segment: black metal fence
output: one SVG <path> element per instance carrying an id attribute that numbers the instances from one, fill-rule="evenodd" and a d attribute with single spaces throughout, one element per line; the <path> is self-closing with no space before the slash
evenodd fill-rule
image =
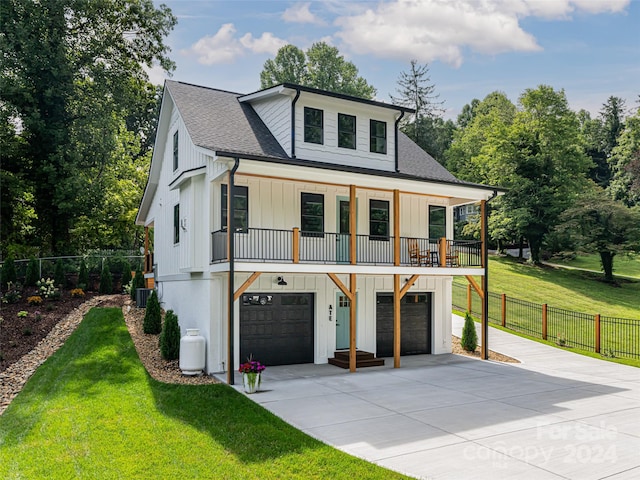
<path id="1" fill-rule="evenodd" d="M 630 319 L 577 312 L 509 297 L 494 293 L 489 293 L 488 322 L 534 337 L 553 341 L 562 346 L 591 350 L 606 356 L 640 359 L 640 319 Z M 474 317 L 482 317 L 482 305 L 480 297 L 474 290 L 454 282 L 452 303 L 454 308 L 463 311 L 469 310 Z"/>

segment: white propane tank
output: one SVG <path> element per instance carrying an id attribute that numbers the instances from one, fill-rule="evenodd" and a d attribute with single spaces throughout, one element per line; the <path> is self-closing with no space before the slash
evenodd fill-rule
<path id="1" fill-rule="evenodd" d="M 204 337 L 199 335 L 199 329 L 186 329 L 186 335 L 182 337 L 180 343 L 179 366 L 184 375 L 197 375 L 201 373 L 205 366 L 205 341 Z"/>

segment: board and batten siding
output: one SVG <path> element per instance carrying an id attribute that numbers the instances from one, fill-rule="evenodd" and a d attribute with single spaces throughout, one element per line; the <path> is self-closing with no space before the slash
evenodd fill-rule
<path id="1" fill-rule="evenodd" d="M 326 97 L 322 97 L 303 93 L 296 104 L 295 126 L 296 156 L 301 159 L 305 159 L 335 164 L 390 171 L 395 171 L 395 123 L 398 112 L 389 109 Z M 323 132 L 324 138 L 323 144 L 304 143 L 304 106 L 322 110 L 324 126 Z M 338 147 L 338 113 L 356 116 L 356 149 Z M 387 126 L 387 154 L 370 153 L 370 120 L 376 120 L 386 122 Z"/>
<path id="2" fill-rule="evenodd" d="M 292 99 L 288 96 L 279 96 L 276 98 L 271 98 L 252 102 L 251 105 L 275 138 L 287 154 L 291 154 L 291 107 Z"/>

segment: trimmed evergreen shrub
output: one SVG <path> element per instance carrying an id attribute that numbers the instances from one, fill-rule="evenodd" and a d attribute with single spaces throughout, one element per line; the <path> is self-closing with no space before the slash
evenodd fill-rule
<path id="1" fill-rule="evenodd" d="M 0 278 L 1 276 L 1 285 L 4 289 L 9 282 L 16 283 L 17 279 L 14 260 L 12 255 L 9 255 L 3 263 Z"/>
<path id="2" fill-rule="evenodd" d="M 129 261 L 125 258 L 122 263 L 123 263 L 123 267 L 122 278 L 121 282 L 123 287 L 131 282 L 132 278 L 131 273 L 131 265 Z"/>
<path id="3" fill-rule="evenodd" d="M 89 279 L 87 266 L 85 261 L 83 257 L 80 264 L 78 280 L 78 287 L 86 291 L 89 286 Z"/>
<path id="4" fill-rule="evenodd" d="M 162 330 L 159 341 L 161 354 L 164 359 L 169 360 L 173 360 L 178 359 L 180 347 L 180 331 L 177 314 L 176 316 L 172 309 L 166 312 Z"/>
<path id="5" fill-rule="evenodd" d="M 134 302 L 136 299 L 136 289 L 139 288 L 144 288 L 144 277 L 141 268 L 138 268 L 135 273 L 135 275 L 133 279 L 133 283 L 131 291 L 131 298 Z"/>
<path id="6" fill-rule="evenodd" d="M 31 257 L 28 264 L 26 272 L 25 281 L 25 286 L 35 287 L 36 283 L 39 279 L 39 271 L 38 264 L 37 260 L 33 257 Z"/>
<path id="7" fill-rule="evenodd" d="M 112 277 L 109 266 L 108 262 L 105 262 L 101 273 L 99 289 L 99 293 L 104 294 L 111 294 L 113 289 L 112 281 Z"/>
<path id="8" fill-rule="evenodd" d="M 161 333 L 162 326 L 161 321 L 161 311 L 157 295 L 155 290 L 153 290 L 148 298 L 146 308 L 143 324 L 143 332 L 149 334 L 157 334 Z"/>
<path id="9" fill-rule="evenodd" d="M 59 288 L 64 288 L 66 281 L 65 276 L 64 265 L 62 259 L 58 259 L 55 265 L 54 274 L 54 281 L 55 285 Z"/>
<path id="10" fill-rule="evenodd" d="M 462 332 L 461 343 L 462 348 L 467 351 L 471 352 L 475 351 L 478 343 L 477 334 L 475 327 L 475 323 L 472 318 L 468 311 L 465 315 L 465 321 Z"/>

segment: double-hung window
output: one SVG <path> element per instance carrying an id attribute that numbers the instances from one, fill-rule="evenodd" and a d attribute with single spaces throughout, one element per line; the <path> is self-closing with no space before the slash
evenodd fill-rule
<path id="1" fill-rule="evenodd" d="M 434 206 L 430 205 L 429 208 L 429 235 L 428 235 L 430 239 L 438 239 L 446 236 L 446 208 L 441 206 Z"/>
<path id="2" fill-rule="evenodd" d="M 304 236 L 323 236 L 324 228 L 324 197 L 322 194 L 304 193 L 301 193 L 301 234 Z"/>
<path id="3" fill-rule="evenodd" d="M 369 216 L 370 228 L 370 240 L 378 240 L 389 241 L 389 201 L 375 200 L 371 199 L 370 202 Z"/>
<path id="4" fill-rule="evenodd" d="M 323 144 L 323 110 L 308 107 L 304 107 L 304 141 L 308 143 Z"/>
<path id="5" fill-rule="evenodd" d="M 356 149 L 356 116 L 338 113 L 338 146 L 343 148 Z"/>
<path id="6" fill-rule="evenodd" d="M 233 203 L 234 219 L 234 227 L 236 232 L 248 233 L 248 187 L 244 186 L 234 186 L 234 199 Z M 221 190 L 221 225 L 223 230 L 228 229 L 228 192 L 227 185 L 223 183 Z"/>
<path id="7" fill-rule="evenodd" d="M 387 154 L 387 126 L 386 122 L 370 119 L 370 151 L 374 153 Z"/>
<path id="8" fill-rule="evenodd" d="M 176 171 L 178 168 L 178 153 L 179 135 L 177 129 L 173 136 L 173 171 Z"/>

